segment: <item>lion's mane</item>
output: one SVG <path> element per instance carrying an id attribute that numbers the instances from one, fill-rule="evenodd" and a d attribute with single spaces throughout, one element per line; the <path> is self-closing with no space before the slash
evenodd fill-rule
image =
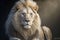
<path id="1" fill-rule="evenodd" d="M 50 34 L 48 34 L 50 30 L 47 31 L 47 29 L 46 29 L 47 27 L 44 28 L 44 27 L 43 28 L 41 27 L 41 20 L 40 20 L 40 17 L 39 14 L 37 12 L 38 11 L 38 5 L 36 3 L 32 1 L 32 3 L 31 3 L 31 1 L 30 1 L 30 4 L 29 1 L 27 3 L 25 2 L 25 3 L 21 3 L 21 1 L 19 1 L 13 6 L 13 8 L 11 9 L 10 14 L 8 15 L 8 19 L 6 20 L 5 26 L 6 28 L 5 29 L 6 29 L 6 33 L 9 37 L 16 37 L 22 39 L 22 40 L 32 40 L 35 37 L 36 38 L 36 37 L 40 37 L 40 40 L 44 40 L 44 33 L 45 33 L 45 35 L 47 35 L 47 37 L 46 37 L 47 39 L 51 39 L 51 36 L 49 36 L 52 33 L 50 32 Z M 34 12 L 36 14 L 33 21 L 33 24 L 31 25 L 31 29 L 26 30 L 26 29 L 22 28 L 22 26 L 20 25 L 21 22 L 19 22 L 19 20 L 18 20 L 19 18 L 18 17 L 19 14 L 18 14 L 19 12 L 17 10 L 21 10 L 23 7 L 30 7 Z M 34 4 L 33 7 L 32 4 Z M 44 30 L 44 33 L 43 33 L 43 30 Z M 14 15 L 16 15 L 14 16 Z M 43 29 L 43 30 L 42 29 Z"/>
<path id="2" fill-rule="evenodd" d="M 18 20 L 18 16 L 17 15 L 19 15 L 19 14 L 17 14 L 18 13 L 18 11 L 16 12 L 16 10 L 18 10 L 18 9 L 22 9 L 22 7 L 26 6 L 26 5 L 23 6 L 23 4 L 20 3 L 18 1 L 19 5 L 15 4 L 15 6 L 12 9 L 9 15 L 5 25 L 6 25 L 6 32 L 8 34 L 8 36 L 15 36 L 16 37 L 22 38 L 20 37 L 22 35 L 26 39 L 28 38 L 28 36 L 31 36 L 31 35 L 39 33 L 38 34 L 41 32 L 41 34 L 43 34 L 42 28 L 40 27 L 41 26 L 41 20 L 40 20 L 39 14 L 37 13 L 35 9 L 37 9 L 36 7 L 38 7 L 36 5 L 32 7 L 33 6 L 27 5 L 28 7 L 31 7 L 32 9 L 36 14 L 32 25 L 31 25 L 32 27 L 31 29 L 26 30 L 22 28 L 22 26 L 20 24 L 19 20 Z M 16 15 L 15 17 L 14 15 Z M 18 27 L 20 27 L 19 29 Z M 21 5 L 19 6 L 19 5 Z M 33 7 L 35 7 L 33 8 Z M 20 8 L 19 8 L 20 7 Z M 13 17 L 14 16 L 14 17 Z M 38 31 L 38 32 L 37 31 Z M 36 32 L 37 32 L 37 33 Z"/>

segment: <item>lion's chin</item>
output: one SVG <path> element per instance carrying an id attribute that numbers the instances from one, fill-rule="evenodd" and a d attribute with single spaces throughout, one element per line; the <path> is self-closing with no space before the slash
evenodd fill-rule
<path id="1" fill-rule="evenodd" d="M 24 28 L 26 29 L 30 29 L 32 27 L 29 25 L 25 25 Z"/>

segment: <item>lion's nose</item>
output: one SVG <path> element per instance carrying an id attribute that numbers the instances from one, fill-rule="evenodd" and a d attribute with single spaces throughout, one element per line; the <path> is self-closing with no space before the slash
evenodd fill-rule
<path id="1" fill-rule="evenodd" d="M 24 21 L 29 22 L 31 20 L 26 20 Z"/>

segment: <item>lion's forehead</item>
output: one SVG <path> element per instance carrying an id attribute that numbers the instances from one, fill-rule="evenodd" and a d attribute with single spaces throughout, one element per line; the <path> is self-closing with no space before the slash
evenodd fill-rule
<path id="1" fill-rule="evenodd" d="M 21 12 L 24 13 L 34 13 L 32 9 L 29 7 L 25 8 L 23 8 Z"/>
<path id="2" fill-rule="evenodd" d="M 26 13 L 27 13 L 27 8 L 24 8 L 24 10 L 23 8 L 21 12 Z"/>

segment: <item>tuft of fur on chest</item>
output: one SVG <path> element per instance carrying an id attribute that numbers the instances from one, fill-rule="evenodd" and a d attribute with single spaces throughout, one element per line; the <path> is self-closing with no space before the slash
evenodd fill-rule
<path id="1" fill-rule="evenodd" d="M 39 31 L 38 30 L 34 31 L 36 32 L 32 34 L 31 31 L 29 34 L 29 31 L 26 31 L 20 34 L 20 33 L 16 31 L 13 27 L 10 27 L 9 30 L 9 35 L 12 37 L 20 38 L 22 40 L 32 40 L 34 38 L 39 38 Z"/>

